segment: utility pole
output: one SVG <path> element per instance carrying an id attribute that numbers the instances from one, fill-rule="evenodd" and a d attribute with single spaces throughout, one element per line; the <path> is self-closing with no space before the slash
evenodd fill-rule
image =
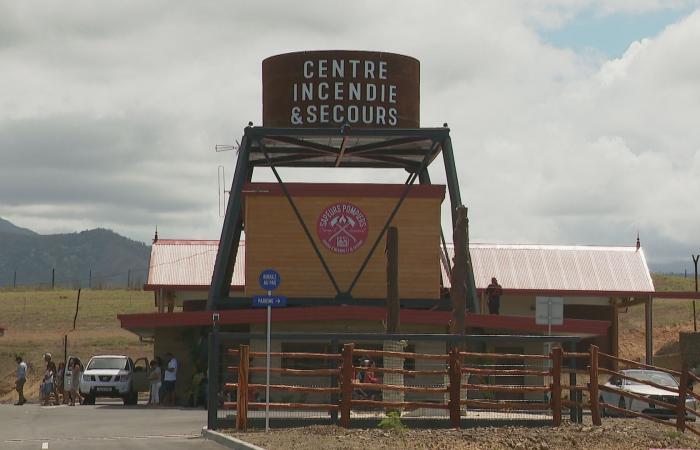
<path id="1" fill-rule="evenodd" d="M 694 264 L 695 286 L 695 292 L 698 292 L 698 261 L 700 258 L 700 254 L 696 255 L 691 255 L 693 259 Z M 693 299 L 693 316 L 694 328 L 694 332 L 697 332 L 696 309 L 696 301 L 697 300 Z"/>

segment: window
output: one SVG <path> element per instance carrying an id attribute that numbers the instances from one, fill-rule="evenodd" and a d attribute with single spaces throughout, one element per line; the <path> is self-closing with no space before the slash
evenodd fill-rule
<path id="1" fill-rule="evenodd" d="M 95 358 L 88 364 L 87 370 L 100 369 L 111 369 L 128 370 L 128 360 L 125 358 Z"/>

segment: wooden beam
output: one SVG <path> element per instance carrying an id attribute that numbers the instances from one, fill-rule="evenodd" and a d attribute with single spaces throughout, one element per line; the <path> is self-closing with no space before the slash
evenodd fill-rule
<path id="1" fill-rule="evenodd" d="M 388 228 L 387 233 L 386 249 L 387 261 L 387 311 L 386 334 L 398 334 L 400 325 L 400 310 L 399 287 L 399 237 L 398 228 L 393 226 Z"/>
<path id="2" fill-rule="evenodd" d="M 651 296 L 646 299 L 645 306 L 645 341 L 646 355 L 645 360 L 646 364 L 651 365 L 653 364 L 653 299 Z"/>

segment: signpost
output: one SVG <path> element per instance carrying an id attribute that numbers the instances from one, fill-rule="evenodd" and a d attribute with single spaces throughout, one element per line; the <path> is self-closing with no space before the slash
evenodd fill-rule
<path id="1" fill-rule="evenodd" d="M 551 331 L 552 325 L 562 325 L 564 320 L 563 313 L 563 297 L 536 297 L 536 325 L 548 325 L 548 335 L 551 336 Z M 548 355 L 551 351 L 552 343 L 548 342 L 546 345 L 546 352 Z"/>
<path id="2" fill-rule="evenodd" d="M 270 371 L 271 325 L 271 307 L 285 307 L 287 304 L 287 298 L 283 296 L 273 296 L 272 291 L 278 288 L 281 283 L 281 278 L 279 273 L 272 269 L 266 269 L 260 273 L 259 280 L 259 284 L 262 289 L 267 291 L 267 295 L 257 295 L 252 298 L 252 307 L 267 307 L 267 338 L 266 361 L 266 396 L 265 419 L 265 431 L 269 432 L 269 416 L 270 382 Z"/>

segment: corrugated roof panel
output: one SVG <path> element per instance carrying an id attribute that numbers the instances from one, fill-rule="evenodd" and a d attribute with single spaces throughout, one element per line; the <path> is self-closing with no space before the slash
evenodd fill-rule
<path id="1" fill-rule="evenodd" d="M 474 274 L 477 289 L 485 289 L 494 275 L 505 289 L 605 292 L 653 292 L 654 288 L 643 251 L 634 247 L 614 247 L 527 245 L 471 244 L 470 250 L 474 267 Z M 159 240 L 152 247 L 148 284 L 158 286 L 210 286 L 219 241 Z M 238 253 L 231 286 L 245 286 L 245 244 L 241 241 Z M 442 263 L 443 278 L 446 288 L 450 286 L 446 270 Z M 450 262 L 455 254 L 452 245 L 447 245 Z"/>
<path id="2" fill-rule="evenodd" d="M 653 292 L 654 288 L 642 249 L 637 250 L 636 247 L 604 247 L 582 246 L 481 244 L 471 244 L 470 248 L 474 269 L 475 280 L 477 289 L 486 289 L 492 277 L 496 277 L 501 285 L 506 289 L 579 291 L 600 292 Z M 454 252 L 452 245 L 448 245 L 448 251 L 451 260 Z M 443 266 L 443 275 L 447 275 Z"/>
<path id="3" fill-rule="evenodd" d="M 206 287 L 210 285 L 219 242 L 214 240 L 199 241 L 195 240 L 159 240 L 152 245 L 147 285 L 166 286 L 201 286 Z M 231 284 L 233 286 L 243 286 L 245 282 L 245 272 L 244 268 L 245 254 L 245 244 L 241 241 L 239 248 Z"/>

